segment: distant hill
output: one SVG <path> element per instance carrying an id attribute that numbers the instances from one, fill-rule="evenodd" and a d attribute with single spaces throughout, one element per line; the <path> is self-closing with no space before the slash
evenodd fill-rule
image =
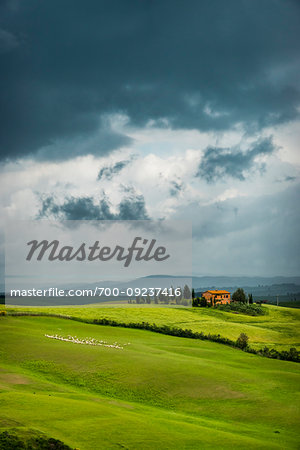
<path id="1" fill-rule="evenodd" d="M 193 277 L 193 286 L 195 289 L 205 287 L 214 287 L 218 288 L 223 287 L 229 287 L 236 286 L 240 287 L 247 286 L 251 287 L 260 286 L 269 286 L 277 284 L 280 285 L 284 284 L 287 285 L 300 285 L 300 276 L 290 277 L 277 276 L 275 277 L 261 277 L 231 276 L 205 276 L 201 277 Z"/>
<path id="2" fill-rule="evenodd" d="M 285 277 L 281 276 L 273 277 L 243 277 L 211 276 L 193 277 L 162 275 L 153 275 L 126 281 L 121 281 L 101 280 L 91 283 L 81 283 L 65 284 L 55 287 L 66 290 L 71 289 L 89 289 L 93 290 L 97 287 L 104 288 L 119 288 L 119 296 L 108 295 L 111 300 L 115 300 L 126 299 L 137 295 L 134 291 L 135 288 L 148 288 L 182 287 L 186 284 L 195 289 L 197 295 L 206 290 L 224 288 L 232 293 L 239 287 L 243 288 L 247 294 L 252 293 L 255 300 L 266 300 L 269 302 L 275 302 L 280 295 L 279 301 L 294 301 L 300 299 L 300 277 Z M 65 297 L 63 301 L 67 304 L 77 304 L 90 302 L 92 297 Z M 45 304 L 40 298 L 32 298 L 27 299 L 23 298 L 20 304 L 35 304 Z M 50 304 L 62 304 L 62 298 L 55 300 L 52 296 L 51 300 L 49 297 Z M 131 294 L 127 294 L 130 287 L 134 292 Z M 107 300 L 107 296 L 102 295 L 102 301 Z M 19 304 L 14 298 L 12 304 Z M 51 285 L 47 287 L 53 287 L 53 283 Z"/>

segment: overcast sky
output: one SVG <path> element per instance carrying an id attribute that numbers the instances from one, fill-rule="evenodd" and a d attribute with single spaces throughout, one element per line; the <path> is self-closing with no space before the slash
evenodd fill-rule
<path id="1" fill-rule="evenodd" d="M 60 0 L 36 1 L 0 0 L 1 105 L 0 109 L 1 205 L 1 225 L 5 219 L 52 218 L 59 219 L 191 219 L 193 223 L 193 270 L 195 275 L 299 275 L 300 261 L 299 229 L 300 117 L 300 3 L 296 0 L 104 0 Z"/>

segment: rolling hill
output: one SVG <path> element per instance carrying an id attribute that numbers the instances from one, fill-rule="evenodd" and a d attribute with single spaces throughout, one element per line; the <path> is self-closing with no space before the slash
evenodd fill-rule
<path id="1" fill-rule="evenodd" d="M 271 360 L 214 343 L 160 335 L 147 331 L 99 326 L 51 317 L 15 317 L 5 316 L 0 318 L 0 387 L 1 391 L 0 430 L 13 430 L 21 435 L 30 431 L 42 432 L 81 450 L 106 448 L 149 449 L 206 449 L 227 448 L 268 449 L 297 448 L 299 441 L 298 431 L 299 411 L 296 394 L 300 379 L 299 365 L 291 362 Z M 71 336 L 83 341 L 86 337 L 104 341 L 109 345 L 116 343 L 123 348 L 71 343 L 45 336 Z M 171 313 L 170 309 L 156 308 Z"/>
<path id="2" fill-rule="evenodd" d="M 159 325 L 166 325 L 199 332 L 217 334 L 236 341 L 241 332 L 248 334 L 250 346 L 257 349 L 267 346 L 279 350 L 287 350 L 294 347 L 300 350 L 300 311 L 293 308 L 283 308 L 269 305 L 265 307 L 268 314 L 261 316 L 251 316 L 227 312 L 212 308 L 199 308 L 169 307 L 149 305 L 108 304 L 92 305 L 81 307 L 52 307 L 32 308 L 7 308 L 8 312 L 18 312 L 23 311 L 47 314 L 56 314 L 83 319 L 89 321 L 96 319 L 106 319 L 124 323 L 136 323 L 147 322 Z"/>

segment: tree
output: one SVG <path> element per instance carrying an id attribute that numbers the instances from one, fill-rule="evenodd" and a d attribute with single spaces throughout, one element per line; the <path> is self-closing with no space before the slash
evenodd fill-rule
<path id="1" fill-rule="evenodd" d="M 182 296 L 182 288 L 178 287 L 177 286 L 176 292 L 180 294 L 176 296 L 175 299 L 177 305 L 180 305 L 181 304 Z"/>
<path id="2" fill-rule="evenodd" d="M 197 298 L 193 298 L 192 301 L 192 305 L 193 307 L 197 307 L 201 306 L 200 303 L 200 299 L 198 296 Z"/>
<path id="3" fill-rule="evenodd" d="M 191 293 L 190 288 L 186 285 L 185 284 L 183 291 L 183 295 L 184 299 L 186 299 L 187 300 L 191 298 Z"/>
<path id="4" fill-rule="evenodd" d="M 176 301 L 175 290 L 173 286 L 171 284 L 171 288 L 168 289 L 169 295 L 168 294 L 169 303 L 171 303 L 171 305 L 174 301 L 176 304 Z"/>
<path id="5" fill-rule="evenodd" d="M 249 304 L 253 304 L 253 296 L 251 292 L 248 296 L 248 302 Z"/>
<path id="6" fill-rule="evenodd" d="M 163 293 L 162 295 L 162 290 L 159 294 L 159 301 L 162 302 L 163 302 L 165 297 Z"/>
<path id="7" fill-rule="evenodd" d="M 201 307 L 205 307 L 207 306 L 207 302 L 206 298 L 202 297 L 200 298 L 200 302 L 199 306 Z"/>
<path id="8" fill-rule="evenodd" d="M 192 299 L 195 299 L 195 291 L 193 287 L 192 290 Z"/>
<path id="9" fill-rule="evenodd" d="M 169 304 L 170 300 L 170 299 L 168 295 L 164 295 L 164 296 L 163 300 L 164 304 Z"/>
<path id="10" fill-rule="evenodd" d="M 248 347 L 248 342 L 249 338 L 248 337 L 245 333 L 241 333 L 236 342 L 237 347 L 241 348 L 242 349 L 246 349 L 244 348 Z"/>
<path id="11" fill-rule="evenodd" d="M 232 296 L 232 300 L 235 301 L 243 303 L 246 303 L 247 297 L 246 299 L 246 295 L 243 289 L 242 288 L 238 288 L 233 294 Z"/>

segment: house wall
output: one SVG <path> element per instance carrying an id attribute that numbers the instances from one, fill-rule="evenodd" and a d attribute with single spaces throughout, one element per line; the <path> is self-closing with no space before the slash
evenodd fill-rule
<path id="1" fill-rule="evenodd" d="M 213 298 L 215 303 L 225 304 L 231 302 L 230 293 L 226 294 L 213 294 L 208 292 L 204 292 L 202 295 L 207 301 L 211 301 L 211 298 Z"/>
<path id="2" fill-rule="evenodd" d="M 213 295 L 207 292 L 205 292 L 201 295 L 207 300 L 211 300 L 210 299 Z"/>
<path id="3" fill-rule="evenodd" d="M 215 299 L 215 303 L 220 304 L 226 304 L 231 302 L 230 298 L 225 298 L 223 299 Z"/>

